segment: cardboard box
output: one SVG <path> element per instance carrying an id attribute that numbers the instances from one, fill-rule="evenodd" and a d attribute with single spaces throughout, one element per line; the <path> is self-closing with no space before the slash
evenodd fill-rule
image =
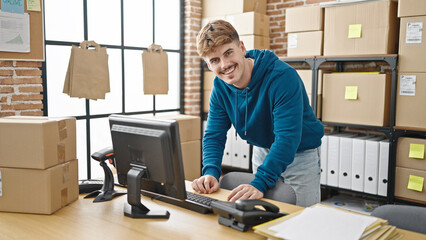
<path id="1" fill-rule="evenodd" d="M 323 31 L 313 31 L 311 32 L 307 32 L 289 33 L 287 37 L 288 40 L 287 45 L 287 57 L 310 56 L 321 56 L 323 52 Z"/>
<path id="2" fill-rule="evenodd" d="M 204 79 L 203 86 L 203 90 L 209 90 L 213 89 L 213 85 L 214 79 L 216 76 L 212 71 L 206 70 L 205 70 L 203 74 Z"/>
<path id="3" fill-rule="evenodd" d="M 269 37 L 270 23 L 270 17 L 267 15 L 255 12 L 249 12 L 245 13 L 232 15 L 226 15 L 226 20 L 233 25 L 236 30 L 240 36 L 245 35 L 257 35 Z"/>
<path id="4" fill-rule="evenodd" d="M 285 32 L 288 33 L 295 32 L 316 31 L 323 30 L 324 24 L 324 9 L 318 5 L 316 6 L 305 6 L 299 7 L 287 8 L 285 14 L 286 19 L 285 20 Z"/>
<path id="5" fill-rule="evenodd" d="M 209 104 L 210 100 L 211 90 L 204 90 L 203 101 L 203 111 L 206 113 L 208 113 L 209 109 Z"/>
<path id="6" fill-rule="evenodd" d="M 253 35 L 241 35 L 240 38 L 240 40 L 244 42 L 244 46 L 245 46 L 247 50 L 256 49 L 261 49 L 259 50 L 266 49 L 270 49 L 270 39 L 269 37 Z"/>
<path id="7" fill-rule="evenodd" d="M 389 118 L 391 87 L 391 74 L 386 74 L 339 73 L 337 74 L 323 74 L 323 89 L 322 120 L 325 122 L 330 122 L 376 126 L 389 126 Z M 355 95 L 353 99 L 351 97 Z"/>
<path id="8" fill-rule="evenodd" d="M 399 167 L 396 167 L 395 186 L 395 197 L 397 197 L 423 202 L 421 203 L 426 203 L 426 195 L 425 184 L 423 184 L 423 186 L 422 191 L 412 190 L 413 189 L 408 189 L 409 179 L 410 181 L 410 175 L 421 178 L 426 179 L 426 171 L 412 169 Z"/>
<path id="9" fill-rule="evenodd" d="M 399 22 L 396 15 L 397 9 L 397 3 L 392 1 L 375 1 L 344 5 L 325 8 L 324 39 L 324 55 L 327 56 L 363 54 L 392 54 L 397 53 L 398 45 Z"/>
<path id="10" fill-rule="evenodd" d="M 217 16 L 219 15 L 236 14 L 248 12 L 254 12 L 252 11 L 258 12 L 262 14 L 266 14 L 266 0 L 231 0 L 233 1 L 225 0 L 202 0 L 202 17 L 205 18 Z"/>
<path id="11" fill-rule="evenodd" d="M 319 119 L 321 119 L 322 101 L 322 94 L 318 94 L 317 97 L 317 106 L 316 117 Z M 308 97 L 310 105 L 312 106 L 312 95 L 310 94 L 308 94 Z"/>
<path id="12" fill-rule="evenodd" d="M 401 18 L 399 44 L 398 68 L 399 72 L 426 72 L 426 32 L 422 30 L 426 25 L 426 16 L 420 16 L 418 17 L 411 17 Z M 407 33 L 407 28 L 409 30 Z"/>
<path id="13" fill-rule="evenodd" d="M 422 0 L 421 1 L 417 0 L 398 0 L 398 17 L 418 16 L 426 15 L 426 1 Z"/>
<path id="14" fill-rule="evenodd" d="M 178 114 L 176 115 L 168 115 L 156 116 L 156 118 L 177 120 L 179 128 L 180 141 L 181 143 L 190 141 L 199 140 L 201 139 L 201 121 L 200 117 L 193 116 L 189 115 Z"/>
<path id="15" fill-rule="evenodd" d="M 396 97 L 395 125 L 402 127 L 419 128 L 426 129 L 426 110 L 424 107 L 424 103 L 426 103 L 426 73 L 400 73 L 398 75 Z"/>
<path id="16" fill-rule="evenodd" d="M 193 141 L 185 142 L 181 143 L 181 147 L 183 163 L 185 178 L 186 180 L 190 180 L 191 181 L 201 176 L 201 141 L 199 140 L 195 140 L 197 141 Z"/>
<path id="17" fill-rule="evenodd" d="M 0 167 L 22 168 L 45 169 L 76 158 L 76 119 L 64 117 L 28 117 L 14 116 L 8 117 L 0 118 Z"/>
<path id="18" fill-rule="evenodd" d="M 309 96 L 312 92 L 312 70 L 305 70 L 300 69 L 296 70 L 303 82 L 307 93 L 308 93 Z M 323 72 L 324 71 L 320 70 L 318 72 L 318 87 L 317 92 L 318 94 L 322 94 L 322 80 Z"/>
<path id="19" fill-rule="evenodd" d="M 400 137 L 399 139 L 398 137 L 397 151 L 396 162 L 396 166 L 401 167 L 414 169 L 426 171 L 426 161 L 425 157 L 426 155 L 424 151 L 423 152 L 423 158 L 419 158 L 411 157 L 410 156 L 410 150 L 412 151 L 411 153 L 414 154 L 415 149 L 410 149 L 410 143 L 411 144 L 418 144 L 423 145 L 424 150 L 425 149 L 426 143 L 426 139 L 412 138 L 404 137 Z"/>
<path id="20" fill-rule="evenodd" d="M 235 28 L 238 33 L 240 37 L 247 35 L 253 35 L 269 37 L 270 18 L 268 15 L 255 12 L 246 12 L 246 13 L 226 15 L 221 15 L 204 18 L 202 20 L 202 26 L 205 26 L 208 22 L 220 19 L 228 21 Z"/>
<path id="21" fill-rule="evenodd" d="M 298 69 L 300 70 L 296 70 L 303 82 L 309 99 L 310 104 L 312 105 L 312 70 L 302 70 Z M 321 118 L 322 98 L 322 79 L 323 71 L 319 69 L 318 74 L 318 83 L 317 106 L 317 110 L 316 114 L 317 118 Z"/>
<path id="22" fill-rule="evenodd" d="M 10 168 L 0 168 L 1 177 L 0 186 L 0 211 L 11 212 L 46 214 L 51 214 L 68 204 L 78 199 L 79 192 L 78 183 L 78 161 L 76 159 L 68 162 L 62 163 L 44 170 L 36 169 Z"/>

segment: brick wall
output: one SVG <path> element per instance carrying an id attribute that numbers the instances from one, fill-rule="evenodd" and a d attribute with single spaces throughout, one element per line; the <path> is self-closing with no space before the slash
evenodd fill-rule
<path id="1" fill-rule="evenodd" d="M 202 13 L 201 4 L 201 0 L 184 0 L 185 8 L 185 44 L 184 52 L 185 50 L 184 63 L 184 92 L 185 114 L 194 115 L 200 115 L 201 93 L 201 70 L 200 63 L 201 59 L 198 54 L 196 48 L 196 37 L 201 27 L 201 17 Z"/>
<path id="2" fill-rule="evenodd" d="M 27 116 L 42 116 L 43 114 L 42 94 L 43 90 L 41 74 L 42 76 L 42 71 L 40 70 L 41 62 L 19 61 L 0 61 L 0 117 L 16 115 Z"/>

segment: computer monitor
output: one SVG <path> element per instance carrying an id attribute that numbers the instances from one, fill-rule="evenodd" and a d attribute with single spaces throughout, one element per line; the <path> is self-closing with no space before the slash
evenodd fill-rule
<path id="1" fill-rule="evenodd" d="M 178 199 L 185 199 L 186 195 L 184 177 L 181 156 L 180 142 L 178 125 L 175 120 L 171 120 L 148 118 L 143 118 L 114 114 L 109 117 L 110 127 L 117 171 L 118 182 L 128 187 L 128 202 L 125 206 L 125 216 L 141 218 L 168 218 L 169 212 L 153 212 L 146 208 L 140 201 L 140 193 L 154 193 Z"/>

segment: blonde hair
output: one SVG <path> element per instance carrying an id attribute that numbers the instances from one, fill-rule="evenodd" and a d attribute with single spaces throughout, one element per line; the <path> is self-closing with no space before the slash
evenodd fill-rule
<path id="1" fill-rule="evenodd" d="M 200 31 L 197 37 L 197 48 L 198 54 L 202 57 L 204 57 L 215 50 L 215 48 L 234 41 L 239 42 L 239 36 L 237 32 L 233 26 L 229 22 L 222 20 L 214 20 L 205 25 Z"/>

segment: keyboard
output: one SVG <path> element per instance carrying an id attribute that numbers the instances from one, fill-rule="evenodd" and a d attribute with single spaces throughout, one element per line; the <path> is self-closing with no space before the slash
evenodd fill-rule
<path id="1" fill-rule="evenodd" d="M 214 201 L 216 201 L 216 199 L 211 198 L 204 195 L 197 194 L 192 192 L 188 192 L 187 190 L 187 200 L 195 202 L 205 206 L 209 208 L 211 208 L 211 203 Z"/>
<path id="2" fill-rule="evenodd" d="M 187 197 L 185 200 L 175 198 L 166 196 L 159 194 L 143 190 L 141 190 L 142 195 L 158 200 L 172 204 L 181 207 L 191 210 L 196 212 L 205 214 L 214 212 L 213 211 L 211 205 L 212 202 L 217 201 L 216 199 L 208 197 L 204 195 L 201 195 L 191 192 L 186 191 Z"/>

